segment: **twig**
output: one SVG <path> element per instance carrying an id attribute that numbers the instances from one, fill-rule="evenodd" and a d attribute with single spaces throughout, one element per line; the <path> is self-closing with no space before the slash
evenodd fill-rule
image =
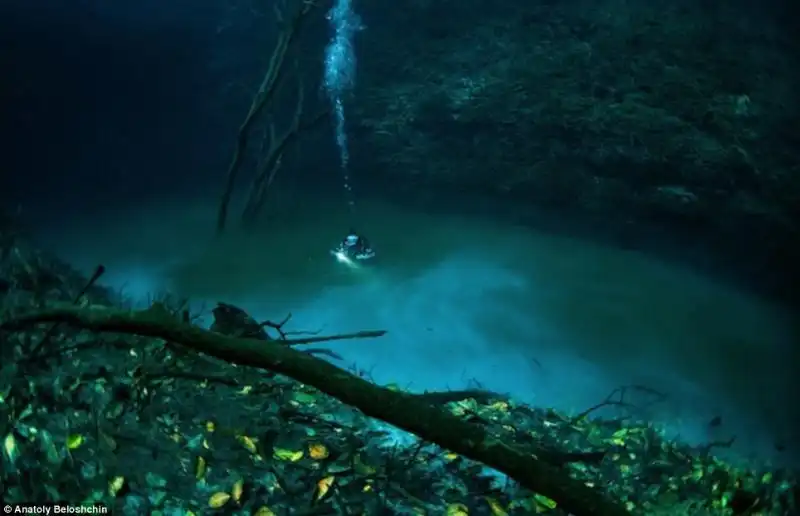
<path id="1" fill-rule="evenodd" d="M 279 323 L 275 323 L 269 320 L 259 323 L 259 327 L 263 328 L 268 327 L 274 329 L 279 333 L 280 337 L 284 340 L 286 335 L 282 329 L 284 325 L 290 321 L 292 314 L 288 313 L 286 317 Z"/>
<path id="2" fill-rule="evenodd" d="M 88 291 L 105 272 L 105 267 L 100 263 L 96 268 L 93 274 L 78 294 L 74 297 L 72 304 L 77 305 Z M 59 325 L 59 323 L 53 323 L 45 333 L 39 343 L 30 352 L 29 356 L 33 360 L 37 360 L 33 357 L 36 357 L 41 349 L 49 342 Z"/>
<path id="3" fill-rule="evenodd" d="M 667 396 L 660 392 L 648 387 L 639 385 L 628 385 L 614 388 L 605 399 L 605 400 L 587 409 L 570 419 L 570 423 L 574 423 L 586 417 L 591 413 L 601 408 L 609 406 L 614 406 L 637 409 L 642 408 L 624 401 L 625 395 L 629 389 L 640 391 L 656 396 L 657 399 L 650 404 L 665 400 Z M 620 394 L 618 400 L 613 399 L 616 394 Z"/>
<path id="4" fill-rule="evenodd" d="M 281 343 L 289 346 L 293 346 L 339 340 L 344 340 L 370 338 L 380 337 L 386 334 L 387 330 L 377 330 L 373 331 L 361 331 L 353 333 L 335 335 L 320 337 L 312 337 L 282 340 Z"/>
<path id="5" fill-rule="evenodd" d="M 714 448 L 730 448 L 734 444 L 736 440 L 736 436 L 733 436 L 729 439 L 724 441 L 719 440 L 710 442 L 698 448 L 698 451 L 702 454 L 708 454 Z"/>
<path id="6" fill-rule="evenodd" d="M 322 330 L 318 330 L 313 330 L 315 331 L 307 330 L 291 331 L 285 332 L 284 331 L 285 335 L 316 335 L 320 334 Z"/>
<path id="7" fill-rule="evenodd" d="M 314 348 L 310 349 L 305 349 L 300 351 L 313 356 L 327 356 L 334 359 L 339 360 L 343 360 L 342 356 L 330 350 L 325 349 L 321 348 Z"/>

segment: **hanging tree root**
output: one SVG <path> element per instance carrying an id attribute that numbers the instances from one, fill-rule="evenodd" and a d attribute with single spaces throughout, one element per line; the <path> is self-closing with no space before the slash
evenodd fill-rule
<path id="1" fill-rule="evenodd" d="M 488 433 L 484 427 L 462 420 L 429 401 L 426 397 L 388 389 L 369 382 L 330 363 L 295 349 L 281 340 L 269 341 L 231 337 L 205 330 L 177 318 L 161 305 L 157 304 L 146 310 L 129 311 L 93 306 L 88 307 L 62 306 L 20 315 L 0 323 L 0 330 L 18 331 L 39 323 L 63 323 L 90 330 L 131 334 L 164 339 L 235 364 L 259 368 L 285 375 L 305 384 L 310 385 L 348 405 L 358 408 L 366 415 L 386 422 L 454 452 L 482 463 L 507 475 L 529 489 L 552 499 L 565 511 L 576 516 L 620 516 L 629 514 L 623 507 L 608 500 L 601 494 L 569 476 L 563 465 L 576 459 L 550 450 L 522 450 L 504 444 Z"/>

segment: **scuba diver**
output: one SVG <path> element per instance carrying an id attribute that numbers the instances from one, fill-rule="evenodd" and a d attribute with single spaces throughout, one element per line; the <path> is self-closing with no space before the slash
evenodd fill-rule
<path id="1" fill-rule="evenodd" d="M 371 247 L 367 239 L 358 234 L 352 227 L 345 237 L 341 242 L 337 248 L 331 251 L 334 256 L 341 260 L 347 259 L 360 261 L 367 260 L 375 256 L 375 252 Z"/>

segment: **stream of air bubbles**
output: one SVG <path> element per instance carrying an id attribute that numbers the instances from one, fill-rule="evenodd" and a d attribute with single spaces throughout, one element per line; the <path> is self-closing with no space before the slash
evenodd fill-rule
<path id="1" fill-rule="evenodd" d="M 325 57 L 324 83 L 333 111 L 335 126 L 336 140 L 340 154 L 340 165 L 343 176 L 343 184 L 348 205 L 350 210 L 354 209 L 354 201 L 349 171 L 349 153 L 346 129 L 345 110 L 343 100 L 344 94 L 354 86 L 356 74 L 356 59 L 353 43 L 354 34 L 362 28 L 359 16 L 353 11 L 352 0 L 337 0 L 327 17 L 333 30 L 332 38 L 326 48 Z"/>

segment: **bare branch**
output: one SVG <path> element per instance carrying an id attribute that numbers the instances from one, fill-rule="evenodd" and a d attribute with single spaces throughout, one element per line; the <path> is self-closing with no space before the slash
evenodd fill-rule
<path id="1" fill-rule="evenodd" d="M 217 230 L 220 234 L 225 228 L 227 221 L 228 209 L 236 181 L 242 165 L 244 156 L 248 149 L 250 134 L 255 122 L 264 109 L 273 99 L 285 73 L 284 63 L 287 55 L 292 45 L 296 40 L 309 14 L 317 6 L 316 2 L 303 1 L 301 5 L 288 23 L 283 23 L 284 19 L 283 14 L 277 6 L 277 18 L 283 28 L 277 39 L 267 70 L 257 91 L 254 96 L 247 114 L 239 128 L 234 149 L 228 169 L 218 211 L 217 222 Z"/>

